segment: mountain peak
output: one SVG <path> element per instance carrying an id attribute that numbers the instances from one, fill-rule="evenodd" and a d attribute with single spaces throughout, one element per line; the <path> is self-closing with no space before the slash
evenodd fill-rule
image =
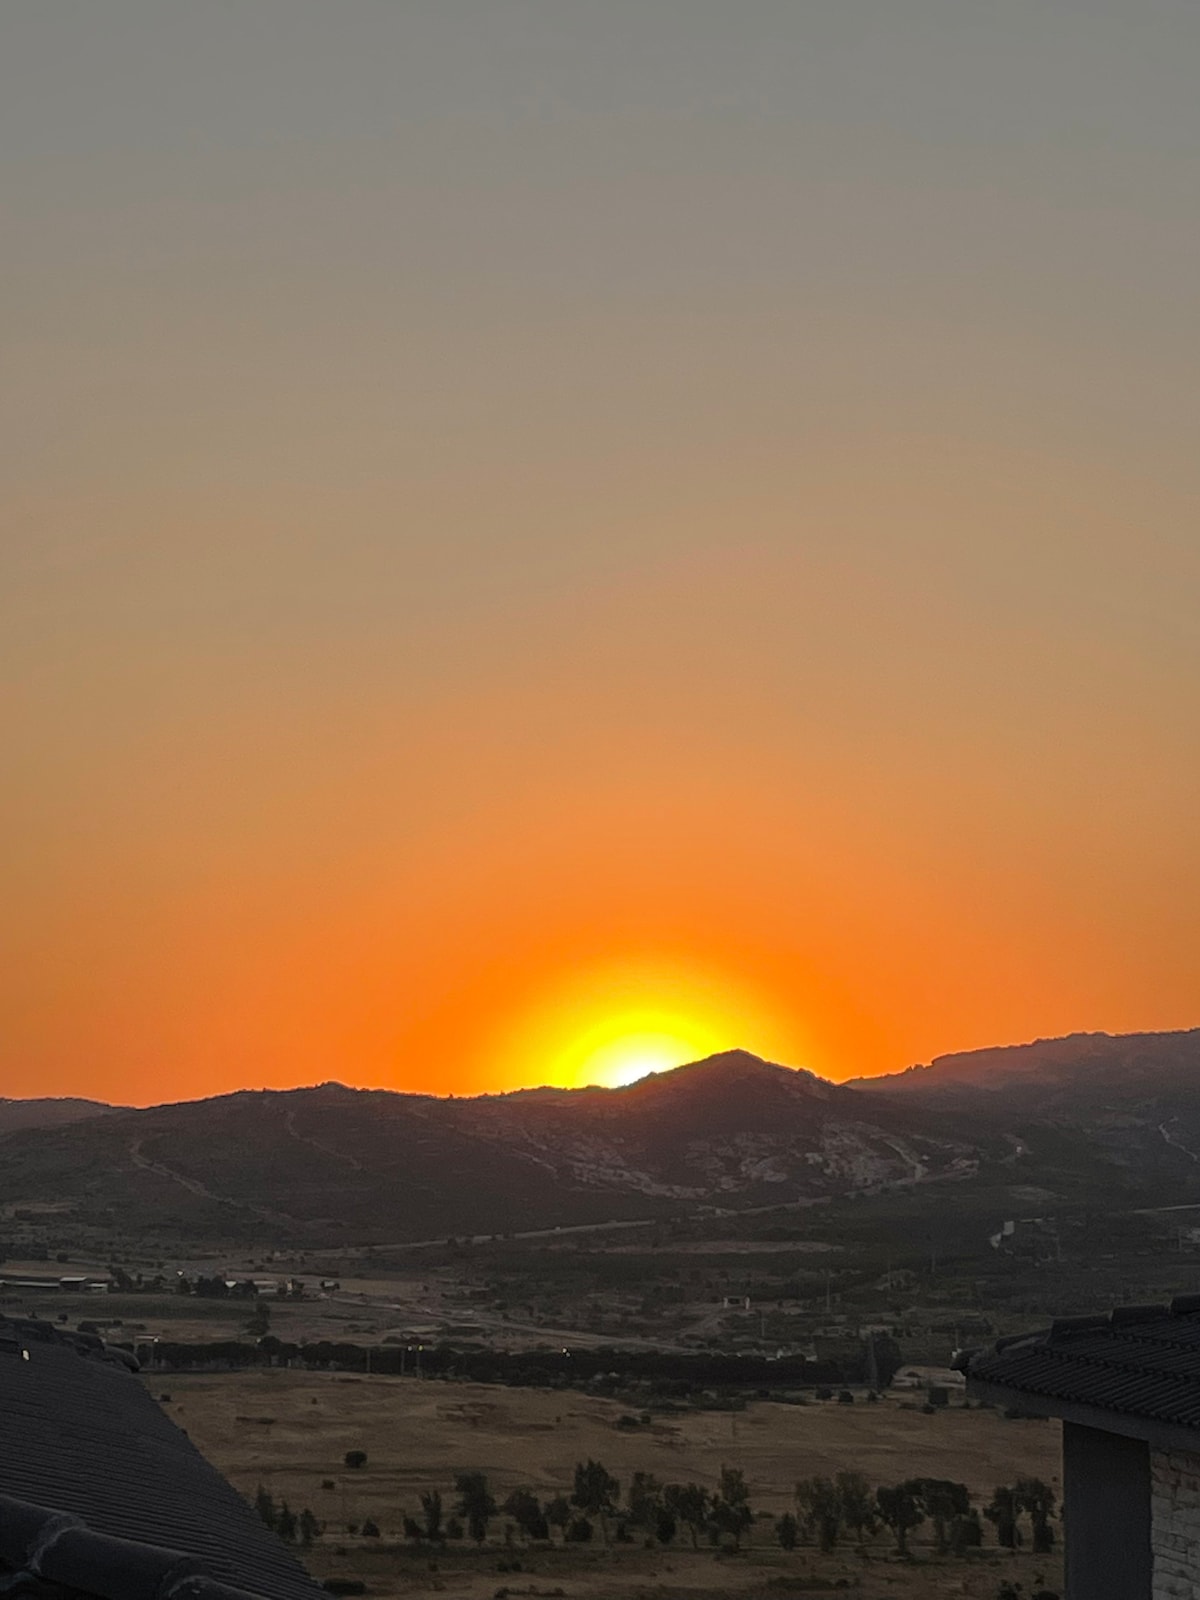
<path id="1" fill-rule="evenodd" d="M 636 1102 L 648 1103 L 665 1097 L 674 1103 L 682 1099 L 690 1101 L 714 1099 L 728 1106 L 728 1096 L 736 1092 L 746 1095 L 772 1098 L 780 1093 L 828 1094 L 834 1087 L 806 1069 L 789 1067 L 769 1061 L 745 1049 L 734 1048 L 664 1071 L 650 1074 L 615 1092 Z"/>
<path id="2" fill-rule="evenodd" d="M 700 1076 L 724 1079 L 783 1077 L 790 1080 L 800 1079 L 815 1083 L 825 1082 L 807 1069 L 792 1067 L 773 1062 L 743 1048 L 732 1048 L 680 1066 L 657 1076 L 664 1077 L 677 1075 Z"/>

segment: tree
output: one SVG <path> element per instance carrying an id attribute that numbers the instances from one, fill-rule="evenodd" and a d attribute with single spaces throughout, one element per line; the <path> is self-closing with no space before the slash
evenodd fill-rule
<path id="1" fill-rule="evenodd" d="M 662 1485 L 653 1474 L 642 1471 L 633 1473 L 627 1496 L 630 1520 L 636 1525 L 648 1529 L 655 1528 L 662 1508 Z"/>
<path id="2" fill-rule="evenodd" d="M 984 1509 L 984 1516 L 996 1526 L 998 1543 L 1004 1548 L 1015 1549 L 1022 1540 L 1017 1521 L 1019 1510 L 1012 1488 L 1002 1485 L 995 1489 L 992 1499 Z"/>
<path id="3" fill-rule="evenodd" d="M 925 1515 L 909 1481 L 892 1486 L 879 1486 L 875 1492 L 880 1518 L 895 1534 L 897 1553 L 908 1554 L 907 1537 L 910 1530 L 920 1525 L 925 1519 Z"/>
<path id="4" fill-rule="evenodd" d="M 306 1548 L 311 1546 L 315 1538 L 319 1537 L 321 1532 L 321 1526 L 311 1510 L 306 1506 L 302 1510 L 299 1517 L 298 1527 L 300 1542 Z"/>
<path id="5" fill-rule="evenodd" d="M 546 1503 L 545 1514 L 549 1526 L 565 1530 L 571 1519 L 571 1512 L 570 1503 L 565 1496 L 560 1494 Z"/>
<path id="6" fill-rule="evenodd" d="M 1055 1511 L 1056 1499 L 1053 1490 L 1039 1478 L 1023 1477 L 1017 1480 L 1012 1491 L 1015 1508 L 1029 1513 L 1032 1525 L 1032 1548 L 1035 1553 L 1046 1554 L 1053 1550 L 1054 1534 L 1049 1522 Z"/>
<path id="7" fill-rule="evenodd" d="M 664 1506 L 660 1506 L 656 1516 L 654 1531 L 656 1540 L 661 1544 L 666 1545 L 671 1543 L 676 1535 L 677 1527 L 675 1516 Z"/>
<path id="8" fill-rule="evenodd" d="M 256 1304 L 246 1324 L 247 1331 L 256 1338 L 264 1337 L 270 1330 L 270 1311 L 268 1306 L 265 1302 L 260 1300 Z"/>
<path id="9" fill-rule="evenodd" d="M 420 1493 L 420 1500 L 424 1521 L 424 1536 L 432 1543 L 440 1543 L 444 1536 L 442 1530 L 443 1508 L 442 1496 L 438 1490 Z"/>
<path id="10" fill-rule="evenodd" d="M 966 1514 L 956 1515 L 951 1522 L 949 1531 L 950 1547 L 954 1555 L 961 1558 L 965 1555 L 968 1549 L 979 1548 L 982 1543 L 982 1531 L 978 1512 L 972 1507 Z"/>
<path id="11" fill-rule="evenodd" d="M 707 1491 L 693 1483 L 667 1485 L 663 1492 L 664 1506 L 678 1521 L 688 1525 L 694 1549 L 698 1547 L 698 1533 L 707 1523 L 709 1498 Z"/>
<path id="12" fill-rule="evenodd" d="M 479 1545 L 486 1540 L 489 1520 L 496 1514 L 497 1506 L 490 1492 L 486 1475 L 478 1471 L 459 1475 L 454 1484 L 459 1497 L 458 1511 L 466 1520 L 468 1533 Z"/>
<path id="13" fill-rule="evenodd" d="M 875 1530 L 876 1524 L 875 1503 L 870 1485 L 864 1474 L 853 1471 L 844 1471 L 837 1474 L 834 1483 L 838 1498 L 841 1521 L 848 1531 L 854 1534 L 860 1547 Z"/>
<path id="14" fill-rule="evenodd" d="M 549 1536 L 549 1525 L 538 1498 L 528 1488 L 518 1488 L 509 1495 L 502 1507 L 503 1512 L 513 1519 L 524 1539 L 546 1540 Z"/>
<path id="15" fill-rule="evenodd" d="M 576 1463 L 571 1503 L 588 1517 L 599 1516 L 604 1542 L 608 1544 L 607 1517 L 615 1512 L 620 1494 L 619 1481 L 599 1462 L 589 1458 L 586 1463 Z"/>
<path id="16" fill-rule="evenodd" d="M 294 1542 L 297 1536 L 298 1528 L 297 1518 L 291 1511 L 285 1499 L 280 1505 L 275 1526 L 275 1530 L 281 1539 L 289 1543 Z"/>
<path id="17" fill-rule="evenodd" d="M 345 1453 L 344 1458 L 344 1465 L 349 1469 L 360 1469 L 367 1464 L 367 1455 L 365 1451 L 359 1450 L 352 1450 Z"/>
<path id="18" fill-rule="evenodd" d="M 785 1550 L 793 1550 L 798 1542 L 799 1526 L 796 1517 L 789 1513 L 785 1513 L 775 1521 L 776 1536 L 781 1547 Z"/>
<path id="19" fill-rule="evenodd" d="M 910 1479 L 909 1486 L 933 1524 L 936 1550 L 943 1555 L 949 1547 L 948 1528 L 954 1518 L 968 1515 L 971 1508 L 969 1492 L 965 1485 L 953 1481 L 930 1478 Z"/>
<path id="20" fill-rule="evenodd" d="M 719 1488 L 710 1505 L 710 1518 L 718 1534 L 727 1535 L 733 1539 L 734 1550 L 740 1549 L 741 1539 L 753 1522 L 753 1514 L 749 1506 L 748 1491 L 743 1472 L 739 1469 L 722 1467 Z"/>
<path id="21" fill-rule="evenodd" d="M 254 1504 L 255 1509 L 266 1526 L 272 1530 L 276 1527 L 278 1516 L 277 1509 L 272 1495 L 260 1484 L 257 1489 Z"/>
<path id="22" fill-rule="evenodd" d="M 840 1495 L 833 1481 L 827 1477 L 815 1476 L 796 1483 L 794 1495 L 801 1523 L 807 1537 L 815 1540 L 824 1552 L 835 1549 L 840 1529 L 842 1505 Z"/>

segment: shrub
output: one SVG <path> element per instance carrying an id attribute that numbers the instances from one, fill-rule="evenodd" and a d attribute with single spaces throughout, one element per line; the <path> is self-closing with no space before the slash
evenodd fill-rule
<path id="1" fill-rule="evenodd" d="M 564 1531 L 564 1540 L 583 1543 L 590 1542 L 593 1536 L 593 1530 L 591 1522 L 586 1517 L 575 1517 L 567 1526 Z"/>
<path id="2" fill-rule="evenodd" d="M 359 1450 L 347 1451 L 344 1457 L 344 1465 L 350 1469 L 360 1469 L 366 1465 L 368 1457 L 365 1451 Z"/>
<path id="3" fill-rule="evenodd" d="M 380 1538 L 380 1529 L 372 1519 L 368 1518 L 363 1522 L 361 1530 L 363 1537 L 374 1538 Z"/>

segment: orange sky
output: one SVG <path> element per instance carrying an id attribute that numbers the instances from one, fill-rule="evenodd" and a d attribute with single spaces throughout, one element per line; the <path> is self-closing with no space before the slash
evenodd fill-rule
<path id="1" fill-rule="evenodd" d="M 901 1068 L 936 1053 L 1082 1029 L 1176 1028 L 1200 1023 L 1200 570 L 1194 430 L 1199 109 L 1186 71 L 1199 24 L 1173 9 L 1158 29 L 1122 30 L 1069 3 L 1052 17 L 988 7 L 684 3 L 547 9 L 512 0 L 331 12 L 308 0 L 262 0 L 252 15 L 116 1 L 105 14 L 27 7 L 0 56 L 0 108 L 22 135 L 0 178 L 21 315 L 4 362 L 0 632 L 6 871 L 0 903 L 0 1094 L 73 1093 L 137 1102 L 327 1079 L 456 1094 L 620 1074 L 621 1039 L 666 1058 L 734 1044 L 838 1078 Z"/>

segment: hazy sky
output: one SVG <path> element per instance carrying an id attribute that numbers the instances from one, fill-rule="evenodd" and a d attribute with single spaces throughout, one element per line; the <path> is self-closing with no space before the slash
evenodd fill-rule
<path id="1" fill-rule="evenodd" d="M 1200 351 L 1200 8 L 1191 0 L 299 0 L 10 0 L 0 11 L 0 176 L 4 281 L 0 392 L 0 631 L 5 883 L 0 894 L 0 1094 L 77 1093 L 142 1101 L 325 1078 L 447 1092 L 587 1076 L 592 1043 L 738 1044 L 839 1077 L 1041 1034 L 1200 1024 L 1200 533 L 1196 425 Z"/>

